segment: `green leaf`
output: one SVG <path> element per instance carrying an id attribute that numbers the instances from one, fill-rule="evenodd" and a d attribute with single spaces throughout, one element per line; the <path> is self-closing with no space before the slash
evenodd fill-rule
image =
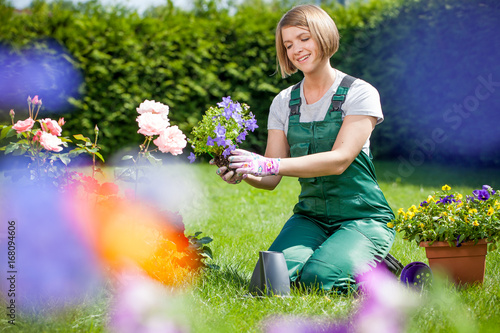
<path id="1" fill-rule="evenodd" d="M 13 128 L 12 130 L 12 125 L 8 126 L 4 126 L 0 132 L 0 140 L 4 138 L 7 138 L 12 136 L 16 134 L 16 132 Z"/>
<path id="2" fill-rule="evenodd" d="M 157 158 L 151 154 L 149 153 L 146 154 L 147 159 L 151 164 L 156 166 L 158 165 L 162 165 L 162 160 Z"/>
<path id="3" fill-rule="evenodd" d="M 211 259 L 213 259 L 213 255 L 212 251 L 209 247 L 205 246 L 202 249 L 204 254 Z"/>
<path id="4" fill-rule="evenodd" d="M 85 137 L 81 134 L 77 134 L 72 136 L 74 137 L 74 138 L 78 140 L 85 141 L 87 143 L 91 143 L 91 140 L 89 138 Z"/>
<path id="5" fill-rule="evenodd" d="M 59 159 L 60 159 L 63 164 L 67 166 L 71 161 L 71 158 L 70 158 L 68 153 L 64 154 L 61 154 L 57 155 Z"/>
<path id="6" fill-rule="evenodd" d="M 95 154 L 102 162 L 106 162 L 105 161 L 103 157 L 99 152 L 95 152 Z"/>
<path id="7" fill-rule="evenodd" d="M 5 150 L 5 154 L 8 154 L 13 152 L 14 151 L 19 148 L 19 147 L 18 143 L 11 143 L 8 145 L 7 146 Z"/>
<path id="8" fill-rule="evenodd" d="M 200 239 L 199 240 L 201 244 L 207 244 L 213 241 L 214 240 L 210 237 L 204 237 Z"/>

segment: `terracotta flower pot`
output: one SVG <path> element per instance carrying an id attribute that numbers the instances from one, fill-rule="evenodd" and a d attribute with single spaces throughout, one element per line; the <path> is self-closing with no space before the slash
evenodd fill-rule
<path id="1" fill-rule="evenodd" d="M 449 275 L 457 285 L 462 284 L 482 283 L 484 278 L 485 270 L 485 257 L 487 253 L 487 244 L 486 240 L 482 239 L 475 246 L 473 241 L 466 242 L 462 243 L 460 247 L 451 246 L 446 242 L 435 242 L 430 245 L 429 242 L 421 242 L 419 246 L 425 247 L 427 257 L 429 261 L 429 265 L 433 271 L 443 271 Z"/>

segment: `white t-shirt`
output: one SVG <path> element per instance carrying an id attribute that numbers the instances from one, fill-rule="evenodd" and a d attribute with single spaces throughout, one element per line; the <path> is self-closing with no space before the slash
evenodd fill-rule
<path id="1" fill-rule="evenodd" d="M 343 110 L 342 119 L 347 115 L 365 115 L 377 117 L 377 125 L 383 121 L 383 115 L 378 91 L 371 85 L 365 81 L 358 79 L 353 82 L 349 89 L 344 102 L 341 108 Z M 312 104 L 306 104 L 303 89 L 303 84 L 300 85 L 300 95 L 302 103 L 300 107 L 300 122 L 323 121 L 331 103 L 332 96 L 333 96 L 346 74 L 336 69 L 336 77 L 333 84 L 320 100 Z M 274 99 L 271 105 L 268 121 L 268 130 L 273 129 L 282 130 L 287 135 L 290 110 L 289 105 L 290 97 L 293 85 L 278 94 Z M 362 149 L 369 156 L 370 140 L 368 138 Z"/>

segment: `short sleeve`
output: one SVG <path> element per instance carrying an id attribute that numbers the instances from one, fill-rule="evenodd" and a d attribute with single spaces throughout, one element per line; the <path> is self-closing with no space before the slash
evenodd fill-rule
<path id="1" fill-rule="evenodd" d="M 358 78 L 352 85 L 347 94 L 346 99 L 342 107 L 343 111 L 345 112 L 345 116 L 350 115 L 365 115 L 372 116 L 377 118 L 377 124 L 381 123 L 384 118 L 381 106 L 380 96 L 376 88 L 365 81 Z"/>
<path id="2" fill-rule="evenodd" d="M 268 120 L 268 130 L 276 129 L 277 130 L 283 130 L 286 134 L 286 130 L 288 123 L 288 103 L 290 92 L 290 88 L 289 88 L 282 91 L 274 98 L 272 103 L 270 109 Z"/>

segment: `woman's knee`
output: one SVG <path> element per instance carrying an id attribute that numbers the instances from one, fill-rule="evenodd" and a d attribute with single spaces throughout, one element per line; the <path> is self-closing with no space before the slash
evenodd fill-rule
<path id="1" fill-rule="evenodd" d="M 300 274 L 300 282 L 308 286 L 316 286 L 324 290 L 329 290 L 336 289 L 342 292 L 348 290 L 350 286 L 355 286 L 355 279 L 346 271 L 334 264 L 327 263 L 314 259 L 310 259 L 304 266 Z"/>

